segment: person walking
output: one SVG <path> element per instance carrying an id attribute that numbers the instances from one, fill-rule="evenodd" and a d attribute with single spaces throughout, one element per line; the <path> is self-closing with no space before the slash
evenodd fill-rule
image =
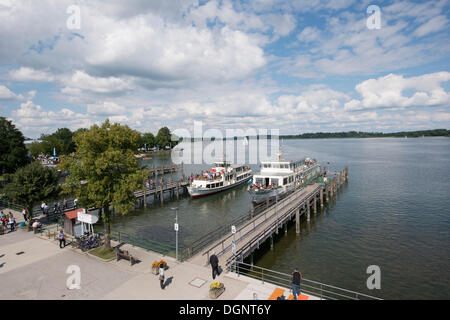
<path id="1" fill-rule="evenodd" d="M 29 221 L 28 220 L 27 213 L 27 209 L 25 208 L 23 208 L 22 212 L 24 219 L 25 222 Z"/>
<path id="2" fill-rule="evenodd" d="M 161 267 L 159 269 L 159 277 L 160 285 L 161 289 L 164 289 L 164 279 L 165 281 L 164 269 L 165 268 Z"/>
<path id="3" fill-rule="evenodd" d="M 59 240 L 59 244 L 60 248 L 64 248 L 66 245 L 65 235 L 64 234 L 63 229 L 60 229 L 59 235 L 58 236 Z M 64 247 L 61 245 L 64 244 Z"/>
<path id="4" fill-rule="evenodd" d="M 10 228 L 10 232 L 13 232 L 15 229 L 15 220 L 13 216 L 10 216 L 9 219 Z"/>
<path id="5" fill-rule="evenodd" d="M 215 252 L 213 252 L 213 253 L 211 256 L 209 261 L 211 265 L 212 269 L 212 276 L 214 280 L 217 274 L 218 277 L 219 273 L 219 261 L 218 257 L 217 257 Z"/>
<path id="6" fill-rule="evenodd" d="M 77 208 L 77 204 L 78 200 L 77 198 L 73 200 L 74 207 Z"/>
<path id="7" fill-rule="evenodd" d="M 67 200 L 68 199 L 64 198 L 63 203 L 63 210 L 67 209 Z"/>
<path id="8" fill-rule="evenodd" d="M 295 268 L 294 272 L 292 274 L 292 290 L 294 298 L 294 300 L 297 300 L 297 296 L 300 296 L 301 292 L 300 287 L 300 282 L 302 278 L 302 274 L 299 272 L 298 268 Z"/>

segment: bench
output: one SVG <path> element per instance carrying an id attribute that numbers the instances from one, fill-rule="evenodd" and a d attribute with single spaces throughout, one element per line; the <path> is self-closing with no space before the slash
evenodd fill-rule
<path id="1" fill-rule="evenodd" d="M 137 259 L 130 254 L 129 253 L 127 250 L 121 250 L 118 248 L 116 248 L 116 261 L 118 261 L 122 258 L 130 261 L 131 265 L 133 265 L 136 263 Z"/>

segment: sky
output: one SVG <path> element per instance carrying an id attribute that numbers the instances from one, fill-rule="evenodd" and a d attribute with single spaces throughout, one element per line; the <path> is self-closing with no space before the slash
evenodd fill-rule
<path id="1" fill-rule="evenodd" d="M 281 134 L 295 134 L 308 132 L 363 131 L 387 132 L 443 128 L 450 129 L 450 54 L 449 1 L 283 0 L 257 0 L 249 1 L 215 0 L 208 1 L 184 0 L 159 1 L 149 0 L 38 0 L 0 0 L 0 115 L 10 119 L 28 138 L 38 138 L 42 133 L 49 134 L 63 127 L 74 130 L 103 122 L 106 118 L 143 132 L 156 132 L 161 126 L 192 131 L 195 121 L 202 123 L 204 129 L 278 129 Z"/>

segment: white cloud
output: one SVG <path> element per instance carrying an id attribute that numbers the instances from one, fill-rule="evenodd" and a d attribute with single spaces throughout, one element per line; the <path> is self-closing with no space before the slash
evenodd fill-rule
<path id="1" fill-rule="evenodd" d="M 434 17 L 419 27 L 414 31 L 414 34 L 420 37 L 422 37 L 428 34 L 446 29 L 448 22 L 447 18 L 443 15 L 439 15 L 439 16 Z"/>
<path id="2" fill-rule="evenodd" d="M 450 101 L 450 94 L 442 88 L 441 83 L 445 82 L 450 80 L 450 72 L 440 72 L 409 78 L 405 78 L 401 75 L 392 74 L 376 79 L 372 79 L 366 80 L 356 86 L 356 90 L 362 98 L 361 100 L 353 100 L 345 104 L 345 110 L 357 110 L 382 107 L 397 108 L 444 105 L 448 105 Z M 412 92 L 408 96 L 404 93 L 408 90 Z"/>
<path id="3" fill-rule="evenodd" d="M 47 72 L 26 67 L 21 67 L 20 69 L 14 70 L 9 71 L 9 75 L 12 80 L 21 81 L 35 81 L 46 82 L 46 81 L 50 82 L 54 80 L 54 78 L 51 74 Z"/>
<path id="4" fill-rule="evenodd" d="M 69 78 L 62 81 L 67 86 L 61 90 L 63 93 L 72 94 L 79 94 L 83 91 L 89 91 L 95 93 L 105 94 L 121 92 L 132 89 L 133 87 L 131 81 L 116 77 L 97 77 L 91 76 L 83 71 L 78 70 Z"/>
<path id="5" fill-rule="evenodd" d="M 309 42 L 314 41 L 318 39 L 320 35 L 320 30 L 315 27 L 307 27 L 302 30 L 302 31 L 297 37 L 299 41 Z"/>
<path id="6" fill-rule="evenodd" d="M 87 106 L 87 110 L 88 114 L 97 115 L 107 116 L 110 115 L 119 115 L 123 114 L 127 112 L 125 108 L 113 102 L 109 101 L 104 101 L 103 103 L 89 104 Z"/>
<path id="7" fill-rule="evenodd" d="M 10 90 L 10 89 L 3 85 L 0 85 L 0 100 L 18 100 L 23 98 L 23 96 L 19 95 L 17 95 Z"/>

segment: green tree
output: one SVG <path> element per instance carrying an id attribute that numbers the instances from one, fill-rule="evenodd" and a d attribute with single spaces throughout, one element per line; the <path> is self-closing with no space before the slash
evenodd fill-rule
<path id="1" fill-rule="evenodd" d="M 30 154 L 34 157 L 36 157 L 41 154 L 46 154 L 44 146 L 41 142 L 33 141 L 35 142 L 30 143 L 28 147 L 28 150 Z"/>
<path id="2" fill-rule="evenodd" d="M 70 129 L 66 128 L 60 128 L 52 134 L 48 135 L 41 135 L 40 152 L 49 155 L 53 155 L 53 150 L 55 149 L 57 155 L 66 155 L 71 153 L 75 151 L 75 145 L 73 141 L 73 134 Z M 33 145 L 33 152 L 39 149 Z"/>
<path id="3" fill-rule="evenodd" d="M 135 191 L 143 188 L 143 182 L 147 175 L 146 170 L 139 167 L 138 162 L 134 155 L 140 146 L 140 133 L 120 124 L 110 124 L 108 119 L 100 126 L 94 125 L 88 130 L 77 133 L 74 139 L 76 150 L 72 155 L 62 157 L 60 167 L 64 170 L 70 170 L 70 175 L 66 178 L 66 182 L 63 187 L 65 193 L 73 195 L 78 198 L 81 205 L 88 207 L 95 207 L 101 209 L 101 216 L 104 224 L 105 242 L 105 249 L 110 249 L 111 219 L 111 213 L 110 208 L 115 208 L 123 214 L 128 213 L 134 206 L 136 200 L 134 196 Z"/>
<path id="4" fill-rule="evenodd" d="M 58 182 L 59 176 L 56 170 L 44 167 L 39 162 L 35 161 L 19 169 L 11 176 L 11 182 L 4 187 L 3 191 L 8 198 L 22 204 L 27 208 L 29 217 L 31 218 L 33 207 L 40 202 L 55 198 L 59 195 L 60 189 Z"/>
<path id="5" fill-rule="evenodd" d="M 145 146 L 147 149 L 152 148 L 155 146 L 156 142 L 155 136 L 151 133 L 145 133 L 142 135 L 141 142 L 143 148 Z"/>
<path id="6" fill-rule="evenodd" d="M 176 145 L 178 143 L 175 141 L 173 141 L 171 132 L 170 131 L 167 127 L 163 127 L 161 128 L 160 128 L 155 139 L 158 146 L 158 147 L 162 149 L 166 147 L 166 146 L 170 146 L 172 147 Z"/>
<path id="7" fill-rule="evenodd" d="M 19 168 L 29 163 L 28 154 L 26 147 L 24 143 L 24 137 L 22 133 L 18 130 L 12 122 L 8 120 L 4 117 L 0 117 L 0 175 L 4 173 L 13 173 Z"/>

